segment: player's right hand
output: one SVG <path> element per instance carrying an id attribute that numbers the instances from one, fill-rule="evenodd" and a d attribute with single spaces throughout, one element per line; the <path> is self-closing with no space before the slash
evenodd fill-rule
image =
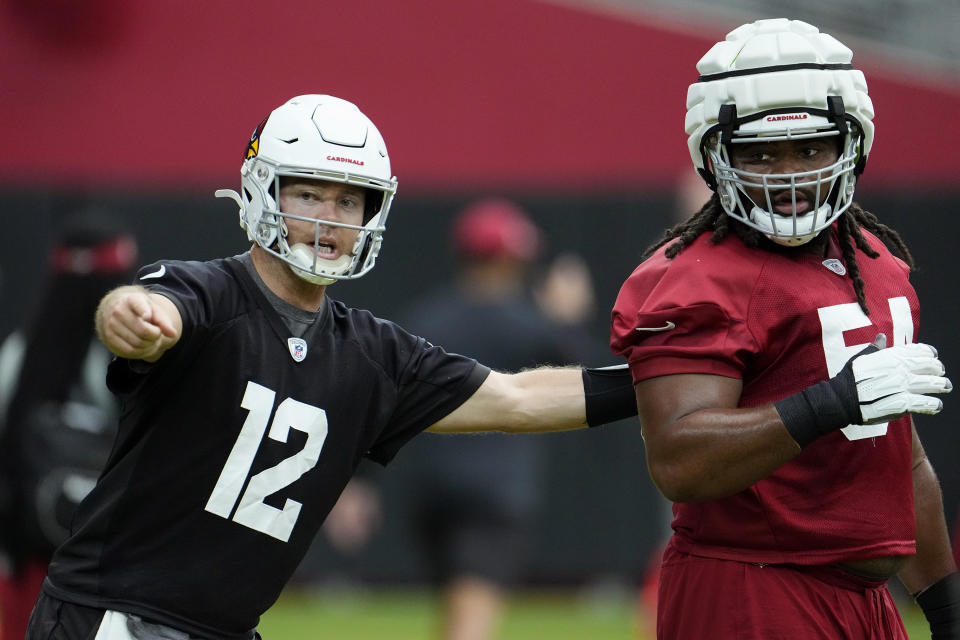
<path id="1" fill-rule="evenodd" d="M 936 349 L 927 344 L 905 344 L 884 348 L 886 339 L 881 333 L 872 345 L 853 358 L 848 364 L 855 382 L 859 408 L 864 424 L 886 422 L 908 413 L 937 414 L 942 408 L 942 400 L 928 394 L 949 393 L 952 389 L 952 383 L 945 375 L 945 367 L 938 357 Z"/>
<path id="2" fill-rule="evenodd" d="M 113 354 L 126 359 L 139 359 L 153 362 L 178 341 L 182 328 L 180 314 L 170 300 L 157 294 L 152 294 L 144 288 L 131 286 L 117 289 L 109 293 L 102 301 L 97 313 L 97 329 L 102 341 Z"/>

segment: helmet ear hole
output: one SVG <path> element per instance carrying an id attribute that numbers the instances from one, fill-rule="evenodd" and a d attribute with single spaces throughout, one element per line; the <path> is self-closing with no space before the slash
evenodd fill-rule
<path id="1" fill-rule="evenodd" d="M 371 189 L 366 189 L 363 219 L 363 223 L 364 225 L 368 224 L 373 217 L 381 210 L 384 198 L 384 194 L 379 191 Z"/>
<path id="2" fill-rule="evenodd" d="M 361 247 L 357 253 L 358 257 L 357 262 L 358 265 L 364 265 L 372 247 L 373 241 L 369 234 L 364 234 Z"/>

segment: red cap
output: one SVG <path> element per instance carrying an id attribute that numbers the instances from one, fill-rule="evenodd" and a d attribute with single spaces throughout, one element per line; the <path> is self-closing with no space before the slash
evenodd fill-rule
<path id="1" fill-rule="evenodd" d="M 501 256 L 509 256 L 519 260 L 530 261 L 536 257 L 541 247 L 541 233 L 523 210 L 508 200 L 497 198 L 489 198 L 472 203 L 459 214 L 453 226 L 452 237 L 454 247 L 461 256 L 476 258 L 489 258 Z"/>
<path id="2" fill-rule="evenodd" d="M 137 244 L 133 237 L 125 234 L 92 246 L 72 246 L 66 243 L 59 244 L 51 249 L 50 260 L 53 270 L 58 273 L 79 275 L 98 274 L 120 274 L 131 270 L 138 256 Z"/>

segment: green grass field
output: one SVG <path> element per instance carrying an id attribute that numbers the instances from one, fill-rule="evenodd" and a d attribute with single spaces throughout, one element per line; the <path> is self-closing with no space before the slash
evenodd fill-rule
<path id="1" fill-rule="evenodd" d="M 350 595 L 331 593 L 325 595 L 288 591 L 264 617 L 259 628 L 265 640 L 312 640 L 335 639 L 364 640 L 431 640 L 435 638 L 436 610 L 431 594 L 425 591 L 366 591 Z M 522 592 L 512 598 L 498 640 L 652 640 L 647 621 L 638 618 L 636 600 L 615 596 L 608 601 L 579 597 L 575 592 L 546 593 Z M 911 640 L 930 640 L 926 624 L 919 610 L 910 604 L 901 610 Z"/>

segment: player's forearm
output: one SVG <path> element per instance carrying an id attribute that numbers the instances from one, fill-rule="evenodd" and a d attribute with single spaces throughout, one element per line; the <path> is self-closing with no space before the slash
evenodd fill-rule
<path id="1" fill-rule="evenodd" d="M 917 534 L 917 552 L 897 575 L 911 595 L 920 592 L 946 575 L 956 570 L 943 508 L 942 493 L 935 472 L 925 456 L 913 469 L 914 494 Z"/>
<path id="2" fill-rule="evenodd" d="M 916 539 L 917 552 L 904 566 L 897 575 L 920 607 L 929 624 L 932 638 L 936 640 L 960 638 L 960 579 L 950 546 L 949 536 L 943 512 L 942 495 L 935 473 L 925 456 L 914 429 L 914 456 L 913 479 L 917 534 Z"/>
<path id="3" fill-rule="evenodd" d="M 513 432 L 540 432 L 602 425 L 636 416 L 638 411 L 631 373 L 626 364 L 597 368 L 544 368 L 522 372 L 509 378 L 520 393 L 519 420 L 510 422 L 505 430 Z"/>
<path id="4" fill-rule="evenodd" d="M 646 438 L 648 464 L 653 481 L 665 496 L 675 502 L 694 502 L 723 498 L 747 489 L 799 454 L 800 449 L 787 432 L 773 406 L 769 404 L 761 407 L 741 409 L 707 409 L 694 412 L 658 429 L 662 433 L 668 433 L 667 437 Z"/>
<path id="5" fill-rule="evenodd" d="M 512 388 L 510 395 L 512 402 L 505 407 L 505 421 L 501 430 L 516 433 L 539 432 L 575 429 L 587 426 L 586 407 L 581 368 L 540 368 L 510 375 L 508 382 Z"/>
<path id="6" fill-rule="evenodd" d="M 431 432 L 456 433 L 497 430 L 513 433 L 532 433 L 573 429 L 610 423 L 636 415 L 637 409 L 630 372 L 624 365 L 598 369 L 565 367 L 561 368 L 545 367 L 514 373 L 491 372 L 477 391 L 462 405 L 429 428 Z"/>
<path id="7" fill-rule="evenodd" d="M 493 371 L 475 393 L 462 405 L 428 429 L 433 432 L 456 433 L 498 430 L 515 433 L 522 433 L 573 429 L 587 426 L 583 383 L 581 370 L 577 368 L 542 368 L 511 374 Z"/>
<path id="8" fill-rule="evenodd" d="M 675 501 L 698 501 L 726 497 L 747 488 L 797 455 L 803 447 L 848 425 L 892 419 L 907 413 L 937 413 L 943 405 L 939 399 L 924 394 L 948 393 L 952 386 L 933 348 L 920 344 L 908 344 L 885 348 L 885 336 L 878 334 L 876 342 L 853 357 L 837 375 L 771 404 L 754 408 L 738 408 L 741 383 L 717 377 L 690 375 L 665 376 L 638 384 L 639 405 L 651 404 L 654 408 L 645 410 L 641 420 L 654 437 L 646 437 L 651 475 L 663 493 Z M 697 390 L 688 396 L 686 389 Z"/>

